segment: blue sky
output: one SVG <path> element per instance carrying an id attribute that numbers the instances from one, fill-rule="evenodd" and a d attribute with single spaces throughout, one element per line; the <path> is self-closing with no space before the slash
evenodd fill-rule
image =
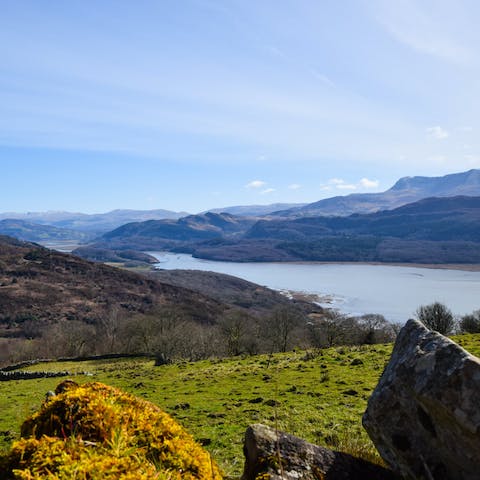
<path id="1" fill-rule="evenodd" d="M 102 212 L 117 208 L 186 210 L 192 212 L 220 206 L 282 202 L 310 202 L 333 195 L 387 190 L 401 175 L 435 176 L 480 167 L 480 29 L 480 4 L 475 0 L 253 0 L 70 1 L 0 0 L 0 211 L 30 211 L 59 210 Z"/>

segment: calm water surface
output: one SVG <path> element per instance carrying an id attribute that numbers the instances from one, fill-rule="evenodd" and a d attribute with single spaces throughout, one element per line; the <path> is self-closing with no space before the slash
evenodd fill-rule
<path id="1" fill-rule="evenodd" d="M 395 266 L 328 264 L 253 263 L 220 262 L 193 258 L 191 255 L 160 252 L 148 252 L 160 260 L 156 267 L 164 269 L 190 269 L 211 271 L 233 275 L 273 289 L 301 291 L 321 295 L 323 304 L 333 306 L 342 312 L 351 314 L 380 313 L 393 322 L 403 322 L 412 317 L 419 305 L 440 301 L 446 304 L 456 314 L 464 314 L 480 308 L 480 272 Z"/>

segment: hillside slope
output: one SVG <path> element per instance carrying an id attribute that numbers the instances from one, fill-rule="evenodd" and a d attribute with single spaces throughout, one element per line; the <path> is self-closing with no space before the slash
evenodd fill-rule
<path id="1" fill-rule="evenodd" d="M 228 237 L 237 237 L 244 233 L 247 229 L 255 223 L 256 219 L 245 217 L 239 217 L 226 213 L 217 214 L 208 212 L 204 214 L 187 216 L 177 220 L 152 220 L 145 222 L 129 223 L 103 235 L 95 245 L 100 247 L 105 246 L 109 248 L 133 248 L 142 250 L 155 249 L 167 249 L 186 245 L 193 242 Z"/>
<path id="2" fill-rule="evenodd" d="M 162 328 L 156 324 L 162 322 L 172 328 L 183 322 L 191 322 L 201 325 L 214 325 L 234 311 L 241 311 L 249 317 L 267 316 L 280 306 L 292 308 L 300 314 L 309 311 L 321 311 L 320 307 L 289 300 L 279 293 L 243 280 L 219 274 L 182 271 L 146 275 L 87 261 L 73 255 L 52 251 L 35 244 L 0 236 L 0 340 L 8 338 L 34 338 L 44 336 L 50 327 L 65 327 L 62 342 L 71 335 L 75 336 L 75 329 L 79 325 L 98 331 L 99 327 L 109 330 L 108 336 L 121 336 L 123 346 L 128 345 L 128 333 L 119 333 L 119 323 L 123 319 L 137 318 L 137 324 L 146 329 L 149 322 L 141 320 L 143 315 L 151 315 L 156 319 L 149 329 Z M 145 333 L 144 343 L 148 348 L 149 340 L 159 333 L 154 330 Z M 44 345 L 53 345 L 56 340 L 49 336 Z"/>
<path id="3" fill-rule="evenodd" d="M 147 313 L 161 307 L 173 307 L 187 317 L 199 322 L 213 323 L 229 307 L 225 304 L 187 289 L 162 283 L 131 272 L 84 260 L 72 255 L 56 252 L 31 243 L 23 242 L 7 237 L 0 237 L 0 336 L 26 336 L 25 327 L 28 320 L 34 320 L 36 332 L 44 325 L 66 320 L 75 320 L 94 325 L 114 310 L 126 315 Z"/>

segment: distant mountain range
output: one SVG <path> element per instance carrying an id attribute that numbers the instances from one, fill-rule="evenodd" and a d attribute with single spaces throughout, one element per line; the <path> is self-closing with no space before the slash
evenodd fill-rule
<path id="1" fill-rule="evenodd" d="M 127 223 L 134 222 L 145 221 L 153 219 L 177 219 L 189 214 L 186 212 L 175 212 L 161 209 L 151 210 L 138 210 L 118 209 L 106 213 L 96 214 L 88 214 L 59 211 L 16 213 L 12 212 L 0 213 L 0 220 L 5 219 L 14 219 L 23 220 L 33 224 L 49 225 L 61 228 L 85 232 L 91 232 L 98 234 L 107 232 Z"/>
<path id="2" fill-rule="evenodd" d="M 99 235 L 89 248 L 77 252 L 89 258 L 123 261 L 126 257 L 119 254 L 119 250 L 167 250 L 191 253 L 199 257 L 223 260 L 252 261 L 317 260 L 324 261 L 394 261 L 436 263 L 480 263 L 476 250 L 480 242 L 479 200 L 480 196 L 480 169 L 438 177 L 406 177 L 398 180 L 393 187 L 383 193 L 357 194 L 331 198 L 274 212 L 275 208 L 289 204 L 226 207 L 219 213 L 211 211 L 193 216 L 164 210 L 137 211 L 133 210 L 117 210 L 104 214 L 91 215 L 56 212 L 23 214 L 28 218 L 52 226 L 36 225 L 23 219 L 0 222 L 0 231 L 30 241 L 44 242 L 65 239 L 76 239 L 85 244 L 86 234 Z M 442 242 L 457 242 L 445 246 Z"/>
<path id="3" fill-rule="evenodd" d="M 415 240 L 460 240 L 476 242 L 480 242 L 480 197 L 456 196 L 458 197 L 428 198 L 390 210 L 386 210 L 369 214 L 355 214 L 345 217 L 306 217 L 289 220 L 260 220 L 244 235 L 244 239 L 271 239 L 293 241 L 308 241 L 324 237 L 362 235 L 370 235 L 380 237 L 391 237 Z"/>
<path id="4" fill-rule="evenodd" d="M 103 248 L 123 248 L 149 250 L 160 249 L 192 253 L 195 257 L 227 261 L 356 261 L 422 263 L 480 263 L 480 197 L 457 196 L 424 199 L 392 210 L 386 210 L 369 214 L 355 214 L 348 216 L 328 217 L 324 216 L 274 219 L 256 221 L 243 217 L 237 217 L 227 214 L 208 214 L 189 217 L 175 221 L 153 221 L 126 225 L 103 236 L 99 245 Z"/>
<path id="5" fill-rule="evenodd" d="M 22 220 L 16 219 L 5 219 L 0 221 L 0 235 L 6 235 L 17 238 L 21 240 L 36 242 L 53 241 L 60 241 L 71 240 L 82 241 L 91 240 L 92 236 L 85 232 L 63 228 L 59 228 L 54 226 L 37 224 Z"/>
<path id="6" fill-rule="evenodd" d="M 263 205 L 256 205 L 234 206 L 212 209 L 207 212 L 214 213 L 227 213 L 238 216 L 245 216 L 256 217 L 263 216 L 271 214 L 275 212 L 287 210 L 295 208 L 299 208 L 303 207 L 307 205 L 306 203 L 273 203 L 275 204 Z"/>
<path id="7" fill-rule="evenodd" d="M 466 172 L 452 174 L 440 177 L 426 177 L 418 176 L 401 178 L 389 190 L 379 193 L 363 193 L 332 197 L 299 207 L 278 211 L 272 214 L 278 217 L 327 216 L 344 216 L 356 213 L 368 213 L 391 209 L 429 197 L 480 196 L 480 169 L 473 169 Z"/>

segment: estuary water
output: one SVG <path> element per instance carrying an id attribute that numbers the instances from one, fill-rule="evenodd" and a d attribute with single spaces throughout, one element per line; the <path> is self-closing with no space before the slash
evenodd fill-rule
<path id="1" fill-rule="evenodd" d="M 163 252 L 147 252 L 159 259 L 156 268 L 167 269 L 188 269 L 210 271 L 233 275 L 270 288 L 283 291 L 299 291 L 318 295 L 320 304 L 338 309 L 342 313 L 358 315 L 368 313 L 382 313 L 388 320 L 401 323 L 413 317 L 418 306 L 438 301 L 446 304 L 455 314 L 462 315 L 480 308 L 480 272 L 412 267 L 356 264 L 282 263 L 246 263 L 224 262 L 197 259 L 187 254 L 178 254 Z"/>

